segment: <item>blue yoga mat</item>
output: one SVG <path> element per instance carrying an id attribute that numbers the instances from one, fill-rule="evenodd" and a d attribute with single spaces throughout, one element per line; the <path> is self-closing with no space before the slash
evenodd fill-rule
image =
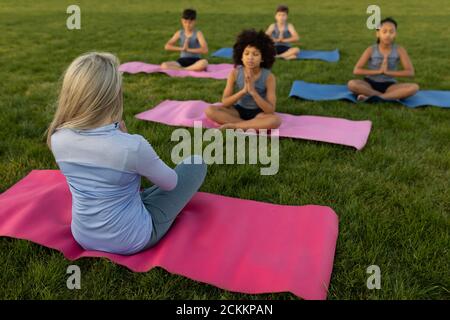
<path id="1" fill-rule="evenodd" d="M 310 59 L 321 60 L 329 62 L 337 62 L 340 57 L 339 51 L 338 49 L 331 51 L 304 50 L 301 50 L 298 56 L 298 59 L 305 59 L 303 60 Z M 233 52 L 233 48 L 221 48 L 212 54 L 213 57 L 232 58 Z"/>
<path id="2" fill-rule="evenodd" d="M 340 50 L 336 49 L 332 51 L 305 50 L 301 50 L 298 55 L 298 59 L 310 59 L 321 60 L 329 62 L 335 62 L 339 61 L 340 57 L 339 51 Z"/>
<path id="3" fill-rule="evenodd" d="M 222 48 L 216 51 L 212 54 L 213 57 L 228 58 L 232 58 L 233 53 L 233 49 L 231 48 Z"/>
<path id="4" fill-rule="evenodd" d="M 310 83 L 302 81 L 294 81 L 290 92 L 289 97 L 295 97 L 307 100 L 319 101 L 332 100 L 347 100 L 356 103 L 358 98 L 353 93 L 349 91 L 346 85 L 340 85 L 322 84 Z M 406 99 L 398 100 L 384 100 L 378 97 L 372 97 L 367 102 L 385 101 L 388 102 L 397 102 L 411 108 L 415 108 L 421 106 L 435 106 L 445 108 L 450 108 L 450 91 L 422 90 L 415 95 Z"/>

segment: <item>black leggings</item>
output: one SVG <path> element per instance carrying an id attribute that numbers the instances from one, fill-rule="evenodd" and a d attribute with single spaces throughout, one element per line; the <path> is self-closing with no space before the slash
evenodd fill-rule
<path id="1" fill-rule="evenodd" d="M 264 111 L 263 110 L 259 108 L 257 109 L 249 109 L 245 108 L 240 105 L 236 104 L 234 107 L 239 113 L 241 119 L 245 120 L 249 120 L 255 118 L 257 114 L 258 114 Z"/>
<path id="2" fill-rule="evenodd" d="M 385 82 L 380 82 L 372 80 L 371 79 L 366 77 L 364 80 L 365 81 L 370 84 L 371 88 L 375 90 L 382 93 L 385 93 L 388 88 L 392 85 L 396 83 L 396 82 L 389 81 Z"/>
<path id="3" fill-rule="evenodd" d="M 177 62 L 178 63 L 183 67 L 188 67 L 192 65 L 198 61 L 202 59 L 201 58 L 191 57 L 183 57 L 178 59 Z"/>
<path id="4" fill-rule="evenodd" d="M 290 49 L 291 47 L 283 45 L 277 45 L 276 47 L 275 45 L 276 53 L 277 55 L 282 54 Z"/>

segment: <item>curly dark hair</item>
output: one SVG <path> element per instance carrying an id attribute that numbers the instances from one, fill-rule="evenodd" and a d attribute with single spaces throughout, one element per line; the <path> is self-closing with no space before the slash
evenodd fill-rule
<path id="1" fill-rule="evenodd" d="M 260 50 L 262 57 L 261 67 L 264 68 L 270 69 L 273 65 L 275 61 L 276 50 L 275 49 L 274 43 L 270 37 L 266 35 L 264 31 L 260 30 L 259 32 L 253 29 L 243 30 L 238 36 L 234 45 L 233 50 L 233 59 L 235 66 L 239 65 L 243 65 L 242 58 L 243 53 L 246 47 L 249 46 L 254 47 Z"/>

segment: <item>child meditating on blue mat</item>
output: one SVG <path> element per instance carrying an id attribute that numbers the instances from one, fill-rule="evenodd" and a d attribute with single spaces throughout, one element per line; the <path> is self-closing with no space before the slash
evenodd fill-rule
<path id="1" fill-rule="evenodd" d="M 279 127 L 281 123 L 280 118 L 275 114 L 276 102 L 276 85 L 275 76 L 271 73 L 270 69 L 275 61 L 275 50 L 273 42 L 263 31 L 256 32 L 255 30 L 245 30 L 238 35 L 237 40 L 233 48 L 233 57 L 235 68 L 228 77 L 222 100 L 222 106 L 217 106 L 211 105 L 205 111 L 206 116 L 210 119 L 220 124 L 222 129 L 230 128 L 235 129 L 274 129 Z"/>
<path id="2" fill-rule="evenodd" d="M 208 61 L 201 58 L 201 54 L 208 54 L 208 46 L 203 33 L 195 28 L 196 22 L 196 11 L 192 9 L 185 9 L 182 14 L 181 23 L 183 28 L 175 32 L 171 39 L 165 44 L 165 50 L 180 52 L 180 58 L 176 61 L 162 62 L 161 67 L 165 69 L 181 69 L 193 71 L 202 71 L 206 69 L 208 65 Z M 179 46 L 175 45 L 179 40 Z"/>
<path id="3" fill-rule="evenodd" d="M 349 90 L 356 94 L 359 101 L 364 101 L 373 96 L 377 96 L 384 99 L 403 99 L 412 96 L 419 90 L 419 86 L 414 83 L 397 83 L 395 77 L 414 77 L 414 68 L 407 52 L 404 48 L 394 43 L 395 38 L 397 34 L 397 24 L 395 20 L 391 18 L 387 18 L 381 21 L 376 33 L 378 38 L 377 43 L 367 48 L 358 61 L 354 69 L 354 75 L 365 75 L 364 80 L 350 80 L 348 83 Z M 403 70 L 397 72 L 398 61 L 402 62 Z M 368 64 L 368 69 L 363 68 Z"/>
<path id="4" fill-rule="evenodd" d="M 281 58 L 288 60 L 296 59 L 300 51 L 299 47 L 292 47 L 291 42 L 295 42 L 299 40 L 299 36 L 296 30 L 292 24 L 287 22 L 289 10 L 287 6 L 283 5 L 277 6 L 275 17 L 276 23 L 271 24 L 266 31 L 266 34 L 271 37 L 275 44 L 276 53 L 276 57 Z"/>
<path id="5" fill-rule="evenodd" d="M 155 245 L 166 233 L 179 213 L 201 186 L 206 174 L 206 165 L 199 156 L 189 157 L 172 169 L 161 160 L 147 140 L 140 135 L 128 133 L 122 118 L 123 111 L 122 76 L 118 69 L 119 61 L 114 55 L 107 53 L 89 53 L 76 58 L 66 70 L 60 91 L 57 109 L 47 133 L 47 143 L 51 150 L 61 171 L 66 178 L 72 197 L 72 213 L 71 230 L 74 238 L 85 250 L 95 250 L 126 255 L 133 254 Z M 149 179 L 155 185 L 140 193 L 141 177 Z"/>

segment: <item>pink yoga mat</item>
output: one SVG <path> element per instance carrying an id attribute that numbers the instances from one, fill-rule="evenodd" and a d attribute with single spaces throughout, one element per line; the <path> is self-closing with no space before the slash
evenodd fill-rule
<path id="1" fill-rule="evenodd" d="M 371 129 L 372 121 L 355 121 L 338 118 L 305 115 L 299 116 L 282 113 L 277 113 L 283 120 L 278 132 L 279 136 L 339 144 L 353 147 L 360 151 L 366 145 Z M 175 126 L 181 126 L 194 127 L 194 121 L 202 121 L 202 126 L 208 128 L 213 128 L 218 127 L 218 124 L 206 118 L 204 111 L 210 103 L 198 100 L 186 101 L 165 100 L 155 107 L 136 115 L 138 119 L 157 122 Z"/>
<path id="2" fill-rule="evenodd" d="M 58 250 L 68 259 L 75 260 L 81 257 L 105 257 L 136 272 L 144 272 L 158 266 L 172 273 L 177 274 L 231 291 L 252 294 L 279 292 L 290 292 L 304 299 L 326 299 L 332 269 L 338 230 L 338 218 L 330 207 L 312 205 L 300 206 L 277 205 L 198 192 L 179 216 L 167 234 L 155 247 L 131 256 L 124 256 L 93 251 L 85 251 L 76 243 L 70 232 L 71 214 L 71 196 L 64 176 L 58 170 L 35 170 L 0 196 L 0 235 L 27 240 Z"/>
<path id="3" fill-rule="evenodd" d="M 170 76 L 175 77 L 191 77 L 202 78 L 223 79 L 227 79 L 229 73 L 233 70 L 234 66 L 231 64 L 212 64 L 208 66 L 206 71 L 198 71 L 176 70 L 172 70 L 162 69 L 159 65 L 143 63 L 144 62 L 128 62 L 120 65 L 119 70 L 120 71 L 132 74 L 141 73 L 139 72 L 148 73 L 165 73 Z"/>

